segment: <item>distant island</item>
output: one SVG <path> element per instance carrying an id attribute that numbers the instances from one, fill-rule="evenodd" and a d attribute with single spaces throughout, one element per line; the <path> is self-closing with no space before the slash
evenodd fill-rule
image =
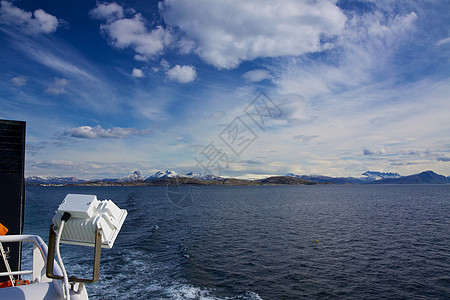
<path id="1" fill-rule="evenodd" d="M 385 173 L 368 171 L 362 174 L 364 177 L 357 178 L 353 177 L 332 177 L 317 175 L 302 175 L 288 174 L 281 176 L 274 176 L 263 179 L 256 179 L 252 180 L 248 179 L 228 178 L 190 173 L 182 175 L 172 171 L 159 171 L 153 175 L 146 178 L 141 175 L 138 170 L 129 175 L 121 178 L 115 179 L 108 178 L 104 179 L 86 180 L 78 179 L 74 177 L 46 177 L 32 176 L 25 179 L 27 185 L 50 186 L 59 186 L 63 185 L 80 186 L 167 186 L 190 185 L 204 185 L 215 186 L 219 185 L 232 186 L 255 185 L 305 185 L 328 184 L 450 184 L 450 176 L 439 175 L 432 171 L 425 171 L 420 173 L 407 176 L 402 176 L 397 173 Z"/>

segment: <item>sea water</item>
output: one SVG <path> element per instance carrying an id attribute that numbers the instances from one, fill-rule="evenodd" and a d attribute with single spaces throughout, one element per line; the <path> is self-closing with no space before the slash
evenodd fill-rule
<path id="1" fill-rule="evenodd" d="M 47 243 L 49 226 L 55 211 L 67 193 L 94 194 L 101 200 L 109 199 L 128 211 L 128 216 L 112 249 L 103 249 L 99 282 L 86 286 L 91 299 L 381 299 L 450 299 L 450 185 L 319 185 L 315 186 L 219 186 L 206 187 L 190 186 L 175 190 L 165 187 L 26 187 L 26 202 L 25 233 L 40 234 Z M 93 249 L 89 247 L 62 245 L 61 252 L 69 275 L 91 278 Z"/>

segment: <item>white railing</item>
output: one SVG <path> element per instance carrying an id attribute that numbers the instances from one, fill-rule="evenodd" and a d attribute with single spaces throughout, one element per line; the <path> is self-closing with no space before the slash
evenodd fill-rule
<path id="1" fill-rule="evenodd" d="M 52 281 L 46 275 L 46 265 L 48 252 L 48 248 L 42 238 L 36 235 L 7 235 L 3 236 L 0 236 L 0 243 L 28 242 L 33 243 L 33 270 L 19 270 L 7 272 L 0 272 L 0 276 L 12 276 L 17 275 L 32 274 L 32 283 L 42 283 Z M 54 264 L 54 274 L 61 275 L 63 274 L 58 264 Z"/>

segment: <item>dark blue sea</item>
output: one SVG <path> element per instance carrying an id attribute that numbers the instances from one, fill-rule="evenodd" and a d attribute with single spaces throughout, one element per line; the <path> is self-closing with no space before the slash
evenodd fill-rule
<path id="1" fill-rule="evenodd" d="M 110 198 L 120 207 L 128 210 L 128 217 L 112 249 L 102 249 L 100 281 L 87 287 L 91 299 L 450 299 L 450 185 L 322 185 L 314 186 L 185 187 L 180 189 L 163 187 L 26 187 L 26 204 L 25 233 L 40 234 L 47 243 L 49 225 L 57 207 L 68 193 L 93 194 L 101 200 Z M 90 278 L 93 249 L 88 247 L 62 245 L 61 252 L 69 275 Z"/>

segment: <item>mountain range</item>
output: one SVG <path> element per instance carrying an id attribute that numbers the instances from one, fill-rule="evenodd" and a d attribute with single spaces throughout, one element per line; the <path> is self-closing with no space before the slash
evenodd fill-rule
<path id="1" fill-rule="evenodd" d="M 135 171 L 126 176 L 118 178 L 109 178 L 89 180 L 85 180 L 74 177 L 46 177 L 32 176 L 25 179 L 26 183 L 30 185 L 63 185 L 68 184 L 87 185 L 100 184 L 107 185 L 140 183 L 148 185 L 165 185 L 188 184 L 207 184 L 211 185 L 222 184 L 230 185 L 259 184 L 285 184 L 289 185 L 308 184 L 323 184 L 327 183 L 336 184 L 446 184 L 450 183 L 450 176 L 439 175 L 432 171 L 425 171 L 417 174 L 406 176 L 402 176 L 397 173 L 387 173 L 370 171 L 364 172 L 360 178 L 352 177 L 333 177 L 318 175 L 297 175 L 290 173 L 283 176 L 274 176 L 258 180 L 247 180 L 231 178 L 225 178 L 197 173 L 190 172 L 185 174 L 179 174 L 173 171 L 167 170 L 163 171 L 159 171 L 152 175 L 147 177 L 142 176 L 140 171 Z"/>

